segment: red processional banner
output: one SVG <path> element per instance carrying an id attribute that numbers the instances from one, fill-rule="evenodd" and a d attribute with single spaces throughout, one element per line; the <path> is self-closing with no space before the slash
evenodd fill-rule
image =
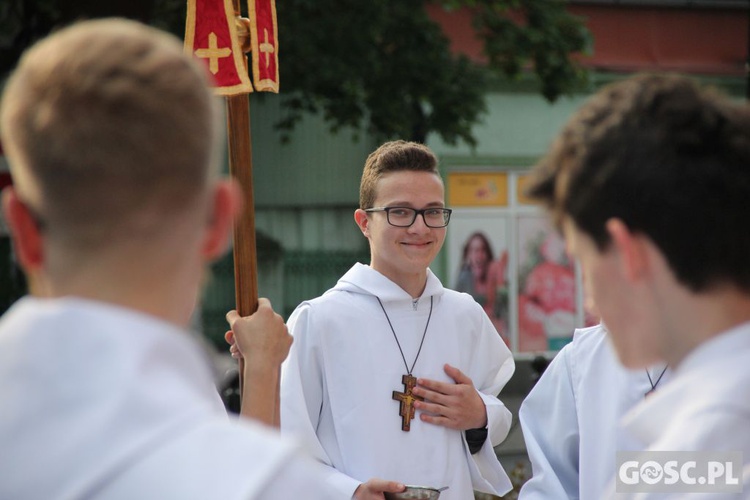
<path id="1" fill-rule="evenodd" d="M 248 0 L 248 7 L 251 31 L 253 80 L 255 91 L 268 91 L 278 93 L 279 89 L 278 44 L 278 35 L 275 0 Z"/>
<path id="2" fill-rule="evenodd" d="M 204 61 L 214 78 L 216 94 L 228 96 L 254 92 L 248 75 L 247 59 L 239 44 L 232 0 L 188 0 L 187 17 L 185 37 L 185 51 Z M 274 27 L 275 25 L 275 7 L 274 9 Z"/>

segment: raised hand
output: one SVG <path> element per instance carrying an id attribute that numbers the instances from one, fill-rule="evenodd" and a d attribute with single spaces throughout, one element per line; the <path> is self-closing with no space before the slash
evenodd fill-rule
<path id="1" fill-rule="evenodd" d="M 226 318 L 232 330 L 225 335 L 226 340 L 232 345 L 233 356 L 245 358 L 243 375 L 241 415 L 262 421 L 268 425 L 279 426 L 279 376 L 281 364 L 288 355 L 293 339 L 289 333 L 282 317 L 274 312 L 268 299 L 260 298 L 258 310 L 250 316 L 242 317 L 234 310 L 227 313 Z"/>
<path id="2" fill-rule="evenodd" d="M 226 317 L 231 329 L 225 335 L 225 340 L 231 345 L 230 351 L 235 358 L 245 358 L 249 362 L 279 366 L 287 356 L 292 343 L 293 338 L 289 333 L 282 317 L 273 311 L 270 301 L 265 298 L 260 298 L 257 311 L 250 316 L 242 317 L 234 310 L 228 312 Z"/>

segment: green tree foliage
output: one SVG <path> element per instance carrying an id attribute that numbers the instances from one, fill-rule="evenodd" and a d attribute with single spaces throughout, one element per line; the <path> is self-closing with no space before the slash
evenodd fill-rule
<path id="1" fill-rule="evenodd" d="M 426 16 L 422 0 L 295 0 L 277 4 L 280 36 L 284 36 L 281 51 L 286 118 L 280 126 L 290 129 L 306 111 L 321 112 L 334 127 L 367 123 L 370 132 L 381 138 L 399 137 L 423 141 L 429 131 L 438 131 L 446 141 L 453 143 L 461 138 L 473 144 L 470 129 L 484 109 L 485 73 L 464 57 L 451 54 L 448 41 L 439 27 Z"/>
<path id="2" fill-rule="evenodd" d="M 589 54 L 592 44 L 591 36 L 581 20 L 565 10 L 566 1 L 560 0 L 445 0 L 440 3 L 447 9 L 465 7 L 471 8 L 474 13 L 474 26 L 484 43 L 485 54 L 488 58 L 488 68 L 499 75 L 513 79 L 518 78 L 525 68 L 530 68 L 539 82 L 543 96 L 552 103 L 561 95 L 570 93 L 587 81 L 587 72 L 570 57 L 576 54 Z"/>
<path id="3" fill-rule="evenodd" d="M 587 73 L 571 59 L 571 54 L 588 51 L 590 38 L 581 21 L 568 13 L 562 0 L 445 0 L 436 2 L 447 9 L 471 8 L 474 13 L 474 25 L 483 42 L 489 63 L 486 68 L 475 65 L 465 57 L 451 53 L 448 40 L 438 25 L 428 17 L 422 0 L 285 0 L 277 3 L 281 44 L 281 67 L 286 117 L 279 125 L 288 130 L 307 112 L 322 112 L 333 128 L 366 123 L 370 132 L 381 138 L 401 137 L 423 142 L 429 132 L 437 133 L 450 145 L 462 140 L 471 145 L 475 144 L 471 129 L 485 110 L 485 97 L 491 77 L 518 78 L 527 67 L 537 76 L 544 96 L 551 101 L 581 85 Z"/>
<path id="4" fill-rule="evenodd" d="M 516 79 L 526 73 L 534 75 L 545 98 L 551 101 L 581 85 L 587 73 L 570 56 L 589 50 L 590 38 L 581 21 L 567 12 L 562 0 L 277 0 L 280 44 L 280 71 L 284 116 L 276 126 L 287 135 L 306 113 L 321 113 L 334 131 L 346 126 L 363 127 L 379 139 L 400 137 L 424 142 L 429 133 L 436 133 L 450 145 L 462 141 L 475 145 L 471 130 L 485 111 L 485 95 L 493 78 Z M 2 0 L 0 9 L 0 71 L 8 71 L 25 46 L 57 26 L 78 18 L 118 15 L 134 17 L 182 36 L 184 30 L 185 0 Z M 431 1 L 446 9 L 470 8 L 473 14 L 474 26 L 483 43 L 488 64 L 480 67 L 463 56 L 452 53 L 447 37 L 425 11 L 426 1 Z"/>

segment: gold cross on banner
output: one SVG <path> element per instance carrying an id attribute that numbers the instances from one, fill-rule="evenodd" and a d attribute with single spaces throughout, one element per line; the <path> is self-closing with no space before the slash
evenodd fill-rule
<path id="1" fill-rule="evenodd" d="M 275 49 L 273 44 L 269 43 L 268 38 L 268 30 L 264 27 L 264 42 L 260 44 L 259 48 L 260 52 L 264 53 L 266 57 L 266 67 L 268 67 L 270 63 L 270 54 L 274 53 Z"/>
<path id="2" fill-rule="evenodd" d="M 423 398 L 413 394 L 413 389 L 417 383 L 417 378 L 409 374 L 408 374 L 402 376 L 402 382 L 405 387 L 405 392 L 393 391 L 392 398 L 394 400 L 400 401 L 400 411 L 399 413 L 402 417 L 402 430 L 407 432 L 410 431 L 410 421 L 415 418 L 415 409 L 413 405 L 416 400 L 423 401 Z"/>
<path id="3" fill-rule="evenodd" d="M 212 74 L 217 74 L 219 69 L 218 66 L 219 58 L 229 57 L 233 51 L 228 47 L 219 48 L 218 45 L 217 35 L 213 31 L 208 35 L 209 47 L 196 50 L 195 53 L 198 58 L 209 58 L 209 69 Z"/>

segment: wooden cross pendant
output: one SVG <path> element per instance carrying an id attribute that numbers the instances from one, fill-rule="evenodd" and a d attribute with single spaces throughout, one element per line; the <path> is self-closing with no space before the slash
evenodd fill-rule
<path id="1" fill-rule="evenodd" d="M 399 413 L 402 417 L 402 430 L 407 432 L 410 431 L 410 421 L 415 418 L 415 409 L 413 404 L 416 400 L 423 401 L 423 398 L 413 394 L 411 390 L 416 386 L 417 380 L 414 376 L 408 374 L 402 376 L 402 382 L 406 388 L 404 392 L 393 391 L 392 398 L 394 400 L 400 401 L 400 411 Z"/>

